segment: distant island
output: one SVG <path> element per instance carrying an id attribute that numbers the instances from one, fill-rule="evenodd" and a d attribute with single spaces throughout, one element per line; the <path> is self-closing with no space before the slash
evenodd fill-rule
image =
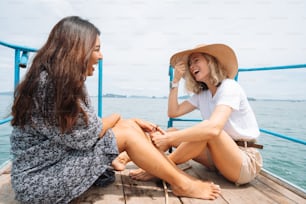
<path id="1" fill-rule="evenodd" d="M 167 96 L 150 96 L 132 95 L 124 95 L 109 93 L 103 95 L 104 98 L 139 98 L 156 99 L 166 99 L 169 97 Z M 271 99 L 264 99 L 260 98 L 260 99 L 252 97 L 248 97 L 248 100 L 251 101 L 282 101 L 299 102 L 305 102 L 306 100 L 306 99 Z M 187 99 L 191 96 L 187 95 L 183 95 L 185 96 L 180 96 L 177 98 L 182 99 Z M 96 96 L 91 96 L 94 97 L 98 97 Z"/>
<path id="2" fill-rule="evenodd" d="M 169 97 L 165 96 L 150 96 L 134 95 L 124 95 L 109 93 L 105 94 L 104 93 L 103 97 L 108 98 L 141 98 L 156 99 L 166 99 Z M 180 99 L 185 99 L 189 97 L 188 95 L 184 96 L 179 96 Z"/>
<path id="3" fill-rule="evenodd" d="M 148 99 L 166 99 L 169 97 L 167 96 L 152 96 L 134 95 L 126 95 L 110 93 L 107 93 L 102 95 L 103 98 L 131 98 Z M 260 98 L 260 99 L 252 97 L 248 97 L 248 100 L 251 101 L 281 101 L 298 102 L 305 102 L 306 100 L 306 99 L 268 99 Z M 1 95 L 8 96 L 13 96 L 13 92 L 0 92 L 0 97 Z M 183 96 L 179 96 L 179 99 L 186 99 L 190 97 L 189 95 L 185 95 Z M 93 97 L 98 97 L 96 96 L 90 96 Z"/>
<path id="4" fill-rule="evenodd" d="M 108 94 L 103 94 L 103 98 L 128 98 L 151 99 L 168 99 L 168 96 L 151 96 L 133 95 L 126 95 L 110 93 L 106 93 Z M 306 102 L 306 99 L 270 99 L 260 98 L 248 97 L 248 100 L 251 101 L 276 101 L 299 102 Z M 187 99 L 191 96 L 187 95 L 177 97 L 180 99 Z M 96 96 L 91 96 L 94 97 L 98 97 Z"/>
<path id="5" fill-rule="evenodd" d="M 11 96 L 15 93 L 11 92 L 0 92 L 0 95 L 6 95 Z"/>

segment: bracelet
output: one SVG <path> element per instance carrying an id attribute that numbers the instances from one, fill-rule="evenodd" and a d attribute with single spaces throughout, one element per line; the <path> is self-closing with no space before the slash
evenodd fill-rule
<path id="1" fill-rule="evenodd" d="M 179 86 L 179 83 L 172 82 L 171 81 L 170 86 L 171 89 L 176 88 Z"/>

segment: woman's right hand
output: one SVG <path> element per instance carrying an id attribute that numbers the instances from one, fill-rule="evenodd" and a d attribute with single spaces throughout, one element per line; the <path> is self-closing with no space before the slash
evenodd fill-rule
<path id="1" fill-rule="evenodd" d="M 167 133 L 163 131 L 164 132 L 157 131 L 155 132 L 150 134 L 151 140 L 155 147 L 160 150 L 164 152 L 165 151 L 171 147 L 169 142 L 168 140 L 169 138 L 167 137 Z"/>
<path id="2" fill-rule="evenodd" d="M 178 83 L 180 80 L 184 75 L 186 71 L 186 66 L 184 62 L 185 61 L 179 61 L 174 67 L 174 77 L 173 82 Z"/>

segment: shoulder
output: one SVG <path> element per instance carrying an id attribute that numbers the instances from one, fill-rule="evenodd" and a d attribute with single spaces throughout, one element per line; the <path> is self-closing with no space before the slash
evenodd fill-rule
<path id="1" fill-rule="evenodd" d="M 239 84 L 236 80 L 232 79 L 224 79 L 221 84 L 221 85 L 232 86 L 241 86 Z"/>
<path id="2" fill-rule="evenodd" d="M 242 88 L 241 88 L 240 84 L 236 81 L 232 79 L 227 79 L 223 80 L 220 86 L 220 89 L 225 90 L 232 91 L 236 90 L 237 91 L 241 91 Z"/>

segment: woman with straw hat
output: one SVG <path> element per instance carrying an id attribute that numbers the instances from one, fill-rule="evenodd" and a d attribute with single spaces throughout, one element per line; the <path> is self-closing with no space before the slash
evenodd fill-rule
<path id="1" fill-rule="evenodd" d="M 175 68 L 174 77 L 170 89 L 168 105 L 168 117 L 178 117 L 197 109 L 201 112 L 203 119 L 200 123 L 188 128 L 176 131 L 170 131 L 164 134 L 156 133 L 151 136 L 154 144 L 162 150 L 166 150 L 172 146 L 177 147 L 175 151 L 169 155 L 170 159 L 177 164 L 184 163 L 190 159 L 194 159 L 207 167 L 211 169 L 217 169 L 225 178 L 237 184 L 242 184 L 250 182 L 259 172 L 262 166 L 262 159 L 260 154 L 257 149 L 263 147 L 255 142 L 260 133 L 255 116 L 245 93 L 239 84 L 233 79 L 237 73 L 238 67 L 237 59 L 235 53 L 229 46 L 222 44 L 213 44 L 209 45 L 200 45 L 193 49 L 187 50 L 174 54 L 170 60 L 170 64 Z M 186 89 L 193 94 L 190 99 L 186 100 L 181 103 L 178 102 L 178 89 L 179 81 L 184 76 Z M 136 171 L 130 173 L 134 179 L 146 179 L 150 177 L 147 173 Z"/>

